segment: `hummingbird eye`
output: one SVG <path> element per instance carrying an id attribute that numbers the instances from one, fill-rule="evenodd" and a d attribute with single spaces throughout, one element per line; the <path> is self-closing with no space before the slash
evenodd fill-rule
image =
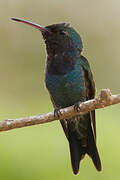
<path id="1" fill-rule="evenodd" d="M 66 31 L 60 31 L 59 33 L 60 35 L 64 35 L 69 36 L 69 33 Z"/>
<path id="2" fill-rule="evenodd" d="M 65 35 L 66 34 L 65 31 L 60 31 L 60 35 Z"/>

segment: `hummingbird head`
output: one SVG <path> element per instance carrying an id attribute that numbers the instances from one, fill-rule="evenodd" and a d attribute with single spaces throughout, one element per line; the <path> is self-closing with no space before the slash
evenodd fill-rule
<path id="1" fill-rule="evenodd" d="M 81 52 L 83 47 L 82 42 L 82 41 L 79 35 L 70 25 L 65 23 L 60 23 L 62 24 L 55 24 L 44 27 L 49 30 L 47 31 L 49 32 L 42 32 L 42 34 L 46 44 L 48 54 L 50 53 L 54 54 L 58 54 L 68 50 L 69 52 L 70 50 L 72 51 L 76 50 L 80 52 Z M 52 33 L 49 33 L 50 32 Z"/>
<path id="2" fill-rule="evenodd" d="M 79 35 L 70 25 L 65 23 L 55 24 L 44 27 L 43 27 L 39 25 L 22 19 L 16 18 L 12 18 L 12 20 L 24 23 L 25 24 L 29 25 L 41 31 L 42 34 L 45 41 L 47 52 L 49 54 L 57 54 L 62 53 L 68 50 L 69 51 L 79 51 L 77 52 L 81 53 L 83 46 L 82 41 Z"/>

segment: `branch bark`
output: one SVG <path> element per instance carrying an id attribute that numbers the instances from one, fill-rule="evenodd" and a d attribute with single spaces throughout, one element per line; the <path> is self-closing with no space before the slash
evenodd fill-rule
<path id="1" fill-rule="evenodd" d="M 112 95 L 109 89 L 103 89 L 98 96 L 94 99 L 93 99 L 80 103 L 79 108 L 79 112 L 75 112 L 74 107 L 75 106 L 71 106 L 60 110 L 61 113 L 59 119 L 67 119 L 71 117 L 79 114 L 80 115 L 92 110 L 97 109 L 103 108 L 111 105 L 120 103 L 120 94 L 118 95 Z M 14 119 L 6 119 L 0 122 L 0 131 L 5 131 L 17 128 L 21 128 L 27 126 L 35 125 L 40 124 L 51 122 L 58 119 L 58 118 L 54 116 L 54 112 L 49 112 L 49 113 L 33 116 L 26 117 L 22 118 Z"/>

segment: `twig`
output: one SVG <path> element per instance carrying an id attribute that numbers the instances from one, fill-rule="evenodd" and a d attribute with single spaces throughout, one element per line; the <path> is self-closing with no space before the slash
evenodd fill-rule
<path id="1" fill-rule="evenodd" d="M 59 119 L 66 119 L 79 114 L 83 114 L 87 112 L 95 109 L 104 108 L 104 107 L 119 103 L 120 103 L 120 94 L 118 95 L 112 95 L 109 89 L 103 89 L 98 96 L 94 99 L 93 99 L 80 103 L 79 108 L 80 109 L 79 112 L 75 112 L 74 107 L 75 106 L 71 106 L 60 110 L 61 114 Z M 17 128 L 22 128 L 22 127 L 34 125 L 41 124 L 54 121 L 55 120 L 57 120 L 57 117 L 54 116 L 54 112 L 48 112 L 50 113 L 38 115 L 15 119 L 7 119 L 0 122 L 0 131 L 5 131 Z"/>

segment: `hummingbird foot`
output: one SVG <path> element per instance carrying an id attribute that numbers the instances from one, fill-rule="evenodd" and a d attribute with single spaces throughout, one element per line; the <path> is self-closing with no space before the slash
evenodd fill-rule
<path id="1" fill-rule="evenodd" d="M 80 107 L 81 101 L 80 101 L 74 104 L 74 111 L 76 112 L 80 112 L 81 108 Z"/>
<path id="2" fill-rule="evenodd" d="M 54 117 L 59 119 L 61 114 L 60 109 L 61 108 L 57 108 L 55 109 L 54 110 Z"/>

